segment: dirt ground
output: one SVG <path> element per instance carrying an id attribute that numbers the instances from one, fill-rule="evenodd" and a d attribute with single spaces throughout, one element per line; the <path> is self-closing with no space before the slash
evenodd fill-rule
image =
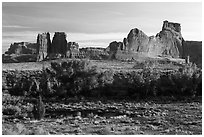
<path id="1" fill-rule="evenodd" d="M 3 125 L 8 128 L 13 125 L 18 124 L 24 125 L 27 129 L 32 130 L 36 130 L 36 128 L 40 128 L 44 134 L 57 134 L 61 135 L 74 134 L 80 134 L 85 135 L 89 134 L 104 135 L 118 134 L 123 135 L 140 134 L 153 135 L 158 134 L 169 135 L 198 135 L 202 134 L 202 108 L 201 97 L 200 99 L 188 101 L 177 101 L 173 102 L 163 101 L 165 102 L 157 101 L 145 101 L 141 102 L 122 100 L 123 101 L 105 100 L 92 100 L 70 101 L 65 101 L 56 103 L 46 102 L 46 113 L 45 118 L 39 121 L 34 120 L 30 119 L 22 119 L 14 118 L 7 116 L 3 115 Z"/>

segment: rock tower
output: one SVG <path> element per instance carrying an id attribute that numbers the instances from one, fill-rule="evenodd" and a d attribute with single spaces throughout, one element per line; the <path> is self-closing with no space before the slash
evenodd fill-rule
<path id="1" fill-rule="evenodd" d="M 57 54 L 63 54 L 61 55 L 66 56 L 67 48 L 67 43 L 66 36 L 65 32 L 55 32 L 52 42 L 51 48 L 50 51 L 51 49 L 50 53 Z"/>
<path id="2" fill-rule="evenodd" d="M 51 44 L 50 36 L 49 32 L 45 32 L 47 33 L 38 34 L 37 39 L 38 48 L 37 49 L 37 55 L 38 53 L 37 57 L 37 61 L 41 61 L 45 59 L 47 56 L 48 55 Z"/>

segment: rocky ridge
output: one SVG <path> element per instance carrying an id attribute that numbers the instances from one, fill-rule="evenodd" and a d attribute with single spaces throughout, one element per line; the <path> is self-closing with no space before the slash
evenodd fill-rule
<path id="1" fill-rule="evenodd" d="M 181 33 L 181 27 L 179 23 L 176 23 L 165 21 L 164 20 L 162 29 L 156 36 L 152 36 L 148 37 L 145 33 L 137 28 L 132 29 L 127 36 L 127 38 L 123 38 L 123 42 L 117 42 L 115 41 L 110 43 L 108 48 L 106 49 L 109 50 L 111 54 L 116 54 L 115 57 L 124 58 L 125 53 L 128 54 L 130 59 L 135 57 L 135 53 L 136 55 L 140 54 L 152 57 L 159 56 L 166 56 L 174 58 L 182 58 L 183 56 L 183 44 L 184 40 Z"/>

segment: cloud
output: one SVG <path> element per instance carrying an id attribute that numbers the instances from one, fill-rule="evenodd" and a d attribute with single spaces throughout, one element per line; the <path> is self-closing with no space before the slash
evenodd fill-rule
<path id="1" fill-rule="evenodd" d="M 19 29 L 26 28 L 33 28 L 31 27 L 26 26 L 14 25 L 4 25 L 1 27 L 6 28 L 21 28 Z"/>
<path id="2" fill-rule="evenodd" d="M 97 34 L 93 33 L 92 34 L 84 33 L 68 33 L 67 38 L 69 40 L 74 41 L 78 41 L 91 40 L 89 41 L 96 40 L 110 40 L 110 39 L 114 40 L 119 39 L 123 40 L 123 38 L 127 36 L 127 33 L 122 33 L 122 32 L 120 33 L 95 33 Z"/>
<path id="3" fill-rule="evenodd" d="M 4 53 L 9 47 L 11 43 L 18 42 L 23 42 L 21 41 L 28 42 L 36 42 L 38 32 L 32 31 L 20 31 L 16 32 L 3 32 L 2 35 L 2 53 Z"/>

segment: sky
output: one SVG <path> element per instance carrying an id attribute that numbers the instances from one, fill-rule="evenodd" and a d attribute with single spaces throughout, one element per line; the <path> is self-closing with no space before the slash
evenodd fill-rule
<path id="1" fill-rule="evenodd" d="M 141 30 L 149 36 L 155 35 L 161 30 L 164 19 L 173 22 L 181 23 L 181 31 L 185 40 L 192 40 L 201 41 L 202 39 L 201 32 L 202 34 L 202 3 L 196 2 L 166 2 L 162 3 L 156 2 L 100 2 L 95 3 L 89 2 L 65 2 L 67 3 L 57 2 L 53 3 L 41 2 L 3 2 L 2 5 L 2 52 L 5 52 L 9 47 L 11 43 L 24 41 L 27 42 L 36 42 L 38 33 L 47 32 L 51 32 L 51 40 L 55 32 L 62 31 L 67 33 L 67 41 L 73 41 L 79 43 L 80 47 L 107 47 L 111 41 L 121 41 L 127 36 L 131 29 L 136 28 Z"/>

